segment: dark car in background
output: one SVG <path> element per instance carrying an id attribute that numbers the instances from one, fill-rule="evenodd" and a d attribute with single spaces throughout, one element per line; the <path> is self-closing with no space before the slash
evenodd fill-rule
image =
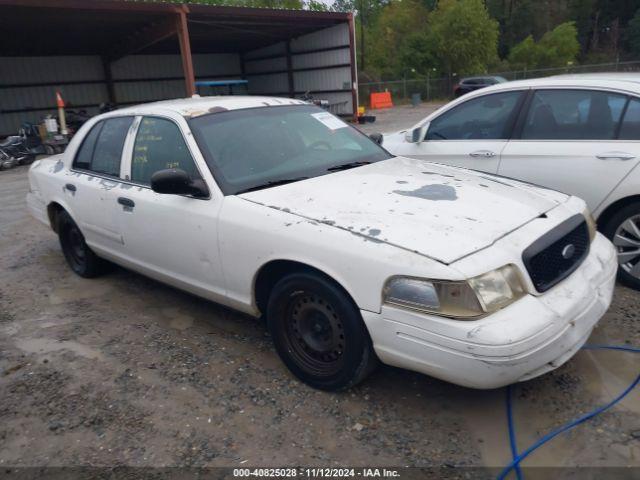
<path id="1" fill-rule="evenodd" d="M 474 77 L 462 78 L 458 84 L 454 85 L 453 92 L 456 98 L 469 92 L 493 85 L 508 82 L 505 78 L 498 76 L 484 76 L 480 77 Z"/>

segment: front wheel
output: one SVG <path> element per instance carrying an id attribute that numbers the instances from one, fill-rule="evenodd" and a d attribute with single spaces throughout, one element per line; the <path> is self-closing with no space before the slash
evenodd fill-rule
<path id="1" fill-rule="evenodd" d="M 377 361 L 369 336 L 359 311 L 349 296 L 332 281 L 321 275 L 313 273 L 297 273 L 286 276 L 275 285 L 268 302 L 267 316 L 269 329 L 279 355 L 291 372 L 304 382 L 318 389 L 329 390 L 346 389 L 360 382 L 375 368 Z"/>
<path id="2" fill-rule="evenodd" d="M 84 237 L 77 225 L 66 211 L 63 211 L 58 214 L 57 221 L 57 230 L 61 247 L 68 264 L 75 273 L 82 277 L 89 278 L 96 277 L 104 271 L 105 261 L 99 258 L 90 248 L 86 243 Z"/>
<path id="3" fill-rule="evenodd" d="M 616 248 L 619 267 L 618 272 L 618 278 L 624 283 L 634 289 L 640 290 L 640 202 L 636 202 L 622 208 L 608 220 L 602 229 L 604 235 L 610 239 Z"/>

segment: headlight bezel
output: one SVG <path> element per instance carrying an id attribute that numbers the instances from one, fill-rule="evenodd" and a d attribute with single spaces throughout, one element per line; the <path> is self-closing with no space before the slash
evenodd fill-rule
<path id="1" fill-rule="evenodd" d="M 387 279 L 382 290 L 382 300 L 383 304 L 389 305 L 425 314 L 447 318 L 467 321 L 478 320 L 506 307 L 527 294 L 526 286 L 519 268 L 513 264 L 507 264 L 503 266 L 466 280 L 447 280 L 431 279 L 405 275 L 395 275 Z M 402 287 L 401 282 L 416 287 L 419 283 L 425 290 L 432 289 L 426 295 L 437 299 L 437 306 L 434 301 L 429 305 L 417 303 L 408 298 L 409 291 L 404 299 L 398 296 L 398 289 Z M 495 282 L 496 277 L 503 277 L 502 291 L 507 286 L 511 293 L 510 297 L 497 297 L 500 301 L 491 300 L 488 296 L 487 283 Z M 457 296 L 461 303 L 454 303 Z M 508 273 L 508 278 L 504 277 L 504 272 Z M 485 288 L 485 295 L 481 292 Z"/>

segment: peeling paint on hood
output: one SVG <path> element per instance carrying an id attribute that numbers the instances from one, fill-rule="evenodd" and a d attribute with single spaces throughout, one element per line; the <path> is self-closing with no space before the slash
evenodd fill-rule
<path id="1" fill-rule="evenodd" d="M 447 264 L 489 246 L 497 240 L 565 201 L 566 195 L 508 179 L 428 162 L 401 157 L 391 159 L 357 168 L 280 186 L 239 195 L 243 199 L 329 225 L 427 256 Z"/>

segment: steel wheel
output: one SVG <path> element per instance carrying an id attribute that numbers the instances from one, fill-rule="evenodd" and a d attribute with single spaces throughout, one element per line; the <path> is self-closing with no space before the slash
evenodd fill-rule
<path id="1" fill-rule="evenodd" d="M 612 240 L 617 250 L 618 262 L 621 269 L 636 278 L 640 278 L 640 215 L 635 215 L 628 218 L 623 222 L 619 226 L 616 230 Z"/>
<path id="2" fill-rule="evenodd" d="M 268 327 L 279 355 L 291 372 L 311 386 L 325 390 L 338 390 L 351 387 L 366 377 L 376 366 L 377 362 L 370 337 L 357 307 L 351 298 L 336 282 L 321 273 L 302 271 L 289 274 L 278 280 L 270 292 L 267 310 Z"/>
<path id="3" fill-rule="evenodd" d="M 282 333 L 286 336 L 285 341 L 289 346 L 296 361 L 313 375 L 324 376 L 334 375 L 340 370 L 345 346 L 343 325 L 338 315 L 330 304 L 318 295 L 305 292 L 300 292 L 291 299 L 287 313 L 287 329 Z"/>

